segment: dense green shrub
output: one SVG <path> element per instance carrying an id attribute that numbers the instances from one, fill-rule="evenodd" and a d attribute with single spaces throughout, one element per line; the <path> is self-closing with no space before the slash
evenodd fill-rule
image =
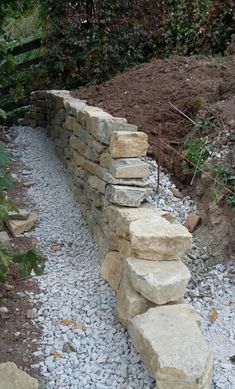
<path id="1" fill-rule="evenodd" d="M 230 0 L 195 0 L 190 2 L 186 0 L 120 0 L 113 2 L 109 0 L 80 1 L 74 0 L 67 1 L 57 0 L 41 0 L 44 4 L 44 16 L 48 21 L 48 28 L 44 43 L 48 53 L 47 58 L 49 67 L 52 71 L 51 76 L 56 73 L 56 80 L 58 85 L 64 84 L 70 86 L 102 81 L 131 66 L 148 61 L 155 55 L 164 56 L 172 54 L 180 54 L 189 55 L 195 53 L 223 54 L 234 28 L 234 2 Z"/>
<path id="2" fill-rule="evenodd" d="M 28 98 L 31 91 L 36 89 L 51 88 L 76 88 L 82 85 L 101 82 L 126 69 L 138 64 L 149 61 L 154 56 L 164 57 L 173 54 L 189 55 L 194 53 L 219 54 L 223 53 L 234 29 L 234 22 L 233 18 L 235 7 L 233 0 L 119 0 L 115 1 L 105 0 L 37 0 L 2 0 L 0 6 L 0 88 L 9 85 L 13 85 L 5 97 L 0 97 L 0 108 L 4 108 L 9 101 L 21 102 Z M 17 72 L 17 62 L 34 58 L 38 53 L 26 53 L 15 58 L 7 52 L 9 48 L 43 35 L 43 47 L 41 51 L 43 58 L 40 66 L 33 67 L 21 72 Z"/>

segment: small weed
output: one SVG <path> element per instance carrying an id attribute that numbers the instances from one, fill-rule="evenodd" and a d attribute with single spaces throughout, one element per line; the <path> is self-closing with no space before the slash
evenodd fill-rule
<path id="1" fill-rule="evenodd" d="M 203 141 L 199 140 L 201 139 L 191 138 L 193 139 L 188 140 L 186 144 L 187 149 L 185 153 L 185 156 L 189 161 L 183 161 L 182 165 L 183 171 L 190 171 L 195 172 L 195 169 L 199 168 L 201 169 L 204 165 L 205 161 L 209 158 L 211 151 L 211 147 L 207 142 Z M 191 160 L 192 164 L 190 164 L 189 160 L 190 162 Z"/>
<path id="2" fill-rule="evenodd" d="M 233 171 L 232 166 L 227 164 L 228 165 L 219 165 L 214 168 L 214 174 L 216 178 L 220 181 L 230 190 L 234 192 L 235 190 L 235 176 L 233 175 Z M 227 200 L 229 205 L 231 205 L 234 210 L 235 210 L 235 195 L 230 195 Z"/>

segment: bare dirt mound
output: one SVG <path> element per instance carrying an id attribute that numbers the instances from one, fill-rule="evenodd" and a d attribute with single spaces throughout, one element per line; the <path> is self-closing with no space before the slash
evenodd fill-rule
<path id="1" fill-rule="evenodd" d="M 194 115 L 202 106 L 218 101 L 235 93 L 235 59 L 231 57 L 217 59 L 198 56 L 190 57 L 175 57 L 164 60 L 156 59 L 149 63 L 134 68 L 113 78 L 103 84 L 72 92 L 73 96 L 88 100 L 88 104 L 99 106 L 113 115 L 127 118 L 128 122 L 138 125 L 139 130 L 146 132 L 149 136 L 150 147 L 150 153 L 156 156 L 157 150 L 157 135 L 161 129 L 162 137 L 173 143 L 180 143 L 188 132 L 191 124 L 186 120 L 171 107 L 169 102 L 190 116 Z"/>

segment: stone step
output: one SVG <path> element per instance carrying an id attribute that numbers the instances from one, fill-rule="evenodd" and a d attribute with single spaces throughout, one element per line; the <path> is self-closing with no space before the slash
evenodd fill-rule
<path id="1" fill-rule="evenodd" d="M 117 178 L 142 178 L 148 176 L 149 172 L 149 164 L 146 163 L 142 161 L 138 158 L 127 158 L 125 159 L 121 158 L 119 159 L 110 159 L 109 164 L 109 170 L 114 177 Z"/>
<path id="2" fill-rule="evenodd" d="M 145 220 L 154 219 L 156 215 L 158 217 L 160 216 L 166 219 L 170 222 L 173 222 L 175 218 L 173 214 L 167 212 L 155 207 L 148 204 L 149 205 L 142 205 L 141 207 L 137 208 L 111 206 L 108 208 L 109 220 L 109 224 L 112 230 L 118 235 L 126 239 L 130 239 L 130 225 L 133 221 L 140 220 Z"/>
<path id="3" fill-rule="evenodd" d="M 173 224 L 158 215 L 145 220 L 136 220 L 130 224 L 130 238 L 133 255 L 139 258 L 153 260 L 177 260 L 182 258 L 186 251 L 190 250 L 192 247 L 192 236 L 184 226 L 176 224 Z"/>
<path id="4" fill-rule="evenodd" d="M 180 261 L 155 261 L 143 260 L 136 258 L 126 258 L 125 265 L 126 272 L 135 290 L 139 292 L 142 296 L 158 305 L 166 304 L 172 302 L 176 302 L 184 297 L 186 287 L 190 279 L 190 273 L 187 267 Z"/>
<path id="5" fill-rule="evenodd" d="M 135 316 L 145 312 L 151 307 L 156 305 L 146 299 L 139 293 L 134 289 L 129 280 L 126 274 L 124 274 L 123 278 L 120 284 L 117 295 L 116 314 L 117 318 L 126 329 L 130 321 Z"/>
<path id="6" fill-rule="evenodd" d="M 139 207 L 140 205 L 152 192 L 150 188 L 142 188 L 125 186 L 117 185 L 109 185 L 106 191 L 106 199 L 112 203 L 117 204 L 123 206 L 135 207 Z"/>
<path id="7" fill-rule="evenodd" d="M 131 320 L 128 329 L 136 347 L 140 354 L 142 359 L 153 375 L 156 379 L 158 389 L 209 389 L 211 381 L 213 362 L 212 356 L 203 337 L 201 329 L 200 318 L 191 305 L 185 304 L 178 304 L 159 307 L 151 308 L 146 312 L 135 317 Z"/>
<path id="8" fill-rule="evenodd" d="M 110 153 L 113 158 L 133 158 L 142 156 L 146 156 L 148 145 L 148 137 L 144 132 L 140 132 L 117 131 L 112 133 L 110 141 Z"/>

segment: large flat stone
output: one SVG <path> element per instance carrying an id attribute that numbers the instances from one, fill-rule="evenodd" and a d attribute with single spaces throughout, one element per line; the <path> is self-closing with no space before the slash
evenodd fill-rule
<path id="1" fill-rule="evenodd" d="M 101 142 L 105 144 L 109 144 L 111 135 L 115 131 L 137 131 L 137 126 L 132 125 L 127 123 L 127 119 L 123 118 L 114 117 L 101 109 L 97 107 L 85 106 L 81 111 L 77 113 L 78 120 L 93 136 Z"/>
<path id="2" fill-rule="evenodd" d="M 92 175 L 90 176 L 89 176 L 88 180 L 88 184 L 94 189 L 95 189 L 99 192 L 103 194 L 105 194 L 106 183 L 104 181 L 97 177 L 93 175 Z"/>
<path id="3" fill-rule="evenodd" d="M 135 290 L 136 290 L 147 299 L 159 305 L 177 301 L 184 297 L 185 290 L 190 278 L 190 273 L 187 267 L 180 261 L 152 261 L 135 258 L 127 258 L 125 262 L 126 270 L 128 276 Z"/>
<path id="4" fill-rule="evenodd" d="M 135 221 L 130 224 L 130 239 L 134 256 L 139 258 L 153 260 L 173 260 L 182 258 L 185 252 L 191 249 L 192 245 L 192 236 L 185 227 L 177 224 L 173 224 L 161 217 L 156 216 L 154 219 L 151 218 L 144 220 L 143 219 Z"/>
<path id="5" fill-rule="evenodd" d="M 123 276 L 123 261 L 120 256 L 118 252 L 111 252 L 106 255 L 101 267 L 101 273 L 102 277 L 106 280 L 113 289 L 117 291 L 119 287 L 121 280 Z"/>
<path id="6" fill-rule="evenodd" d="M 8 220 L 6 223 L 7 226 L 9 230 L 13 236 L 17 236 L 32 229 L 36 223 L 38 219 L 38 214 L 36 213 L 30 213 L 30 214 L 27 219 L 23 220 Z"/>
<path id="7" fill-rule="evenodd" d="M 151 189 L 149 188 L 144 188 L 114 185 L 109 185 L 106 191 L 106 199 L 112 203 L 123 206 L 135 207 L 139 207 L 142 202 L 151 194 Z"/>
<path id="8" fill-rule="evenodd" d="M 168 212 L 164 211 L 159 208 L 154 207 L 150 205 L 144 205 L 138 208 L 121 207 L 115 206 L 110 206 L 108 209 L 109 220 L 109 224 L 113 231 L 114 231 L 120 236 L 126 239 L 130 239 L 130 232 L 129 230 L 131 222 L 138 220 L 152 220 L 156 217 L 161 216 L 170 222 L 173 222 L 175 218 L 174 215 Z"/>
<path id="9" fill-rule="evenodd" d="M 136 132 L 118 131 L 113 133 L 112 133 L 110 141 L 110 153 L 113 158 L 127 158 L 138 157 L 146 155 L 148 146 L 148 137 L 145 133 L 141 132 Z"/>
<path id="10" fill-rule="evenodd" d="M 149 308 L 155 305 L 146 299 L 133 288 L 125 273 L 124 276 L 120 284 L 117 295 L 116 314 L 118 319 L 122 324 L 126 328 L 133 317 L 139 314 L 146 312 Z"/>
<path id="11" fill-rule="evenodd" d="M 0 389 L 37 389 L 38 387 L 38 381 L 35 379 L 31 377 L 23 371 L 18 368 L 15 364 L 11 362 L 6 362 L 8 363 L 1 363 L 0 366 Z"/>
<path id="12" fill-rule="evenodd" d="M 183 304 L 178 304 L 152 308 L 146 312 L 133 318 L 128 326 L 128 330 L 142 359 L 153 375 L 156 379 L 158 389 L 209 389 L 211 384 L 211 380 L 213 360 L 212 356 L 203 337 L 200 324 L 200 318 L 191 305 Z"/>
<path id="13" fill-rule="evenodd" d="M 146 163 L 137 158 L 124 158 L 126 159 L 120 158 L 122 159 L 110 159 L 109 164 L 109 170 L 115 178 L 142 178 L 148 176 L 149 172 L 149 164 Z"/>

